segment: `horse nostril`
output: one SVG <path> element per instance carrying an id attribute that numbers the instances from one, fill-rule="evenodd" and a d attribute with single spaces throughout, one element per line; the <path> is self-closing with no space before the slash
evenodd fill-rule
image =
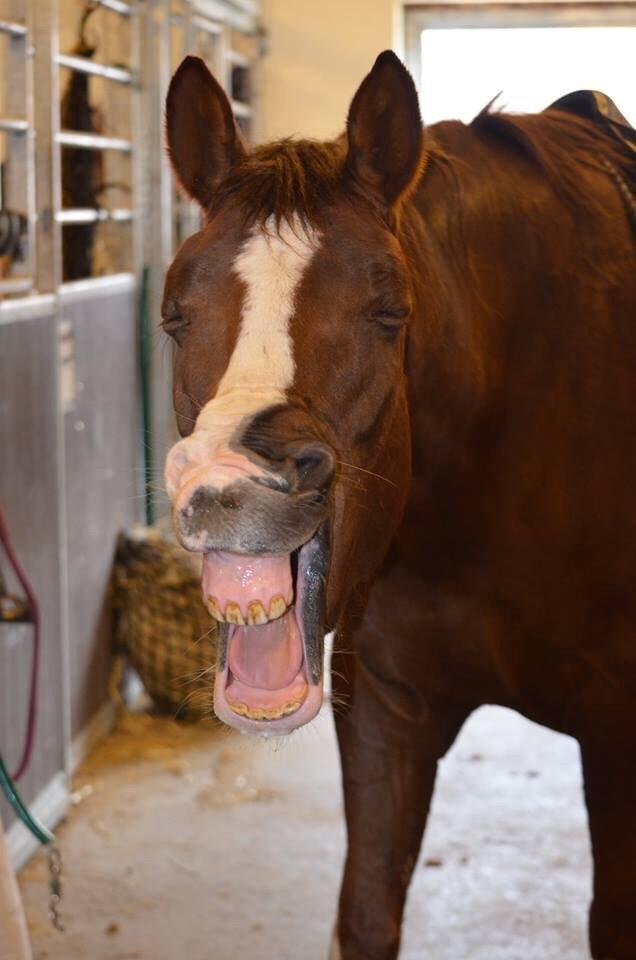
<path id="1" fill-rule="evenodd" d="M 291 456 L 294 462 L 300 489 L 323 489 L 331 483 L 335 468 L 335 457 L 332 451 L 326 444 L 316 442 L 309 444 L 305 444 L 295 449 Z"/>
<path id="2" fill-rule="evenodd" d="M 187 504 L 182 507 L 178 516 L 179 527 L 182 534 L 188 537 L 197 536 L 209 527 L 213 519 L 215 507 L 218 501 L 218 495 L 216 489 L 209 487 L 199 487 L 194 492 Z"/>
<path id="3" fill-rule="evenodd" d="M 240 502 L 237 496 L 230 493 L 220 493 L 217 498 L 217 501 L 220 507 L 227 509 L 238 509 L 240 505 Z"/>

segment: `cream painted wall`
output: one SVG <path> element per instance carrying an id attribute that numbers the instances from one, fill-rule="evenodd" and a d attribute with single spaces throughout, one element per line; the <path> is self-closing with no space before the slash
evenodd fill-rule
<path id="1" fill-rule="evenodd" d="M 262 0 L 262 20 L 268 35 L 268 51 L 259 68 L 259 101 L 260 118 L 258 139 L 265 140 L 291 135 L 324 138 L 334 137 L 342 131 L 351 98 L 379 52 L 393 44 L 393 0 Z"/>

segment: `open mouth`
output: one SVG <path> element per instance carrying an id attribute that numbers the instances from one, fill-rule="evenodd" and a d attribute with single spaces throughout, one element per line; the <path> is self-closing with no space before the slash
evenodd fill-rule
<path id="1" fill-rule="evenodd" d="M 322 692 L 325 586 L 328 557 L 326 532 L 324 524 L 309 541 L 291 554 L 271 556 L 253 556 L 216 551 L 208 552 L 204 558 L 202 583 L 203 597 L 212 616 L 224 626 L 219 631 L 218 665 L 214 696 L 215 712 L 221 720 L 239 729 L 284 734 L 314 718 L 322 704 Z"/>

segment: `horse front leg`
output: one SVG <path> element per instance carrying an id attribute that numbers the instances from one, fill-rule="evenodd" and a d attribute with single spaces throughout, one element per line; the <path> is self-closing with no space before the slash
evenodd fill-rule
<path id="1" fill-rule="evenodd" d="M 590 913 L 590 946 L 594 960 L 635 960 L 636 952 L 636 743 L 633 736 L 626 736 L 628 728 L 626 724 L 623 729 L 609 735 L 601 743 L 596 739 L 581 743 L 586 800 L 588 811 L 594 866 L 593 898 Z"/>
<path id="2" fill-rule="evenodd" d="M 351 708 L 335 720 L 341 755 L 348 848 L 330 960 L 394 960 L 399 950 L 402 918 L 408 886 L 417 860 L 432 795 L 438 761 L 450 747 L 470 709 L 446 703 L 429 701 L 381 680 L 358 663 L 355 672 L 355 691 Z"/>

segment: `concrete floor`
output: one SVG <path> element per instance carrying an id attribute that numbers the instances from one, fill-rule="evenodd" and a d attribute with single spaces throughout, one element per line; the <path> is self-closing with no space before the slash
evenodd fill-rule
<path id="1" fill-rule="evenodd" d="M 144 717 L 123 719 L 117 732 L 96 751 L 77 776 L 75 804 L 59 834 L 66 870 L 63 912 L 68 932 L 60 934 L 50 928 L 46 917 L 45 863 L 38 855 L 20 875 L 36 960 L 235 960 L 238 955 L 260 960 L 325 960 L 335 907 L 344 843 L 337 757 L 330 716 L 325 716 L 278 747 L 203 727 L 190 728 Z M 504 710 L 487 707 L 473 716 L 442 766 L 427 837 L 411 891 L 401 959 L 406 960 L 585 960 L 588 956 L 585 927 L 590 884 L 590 861 L 576 744 Z"/>

